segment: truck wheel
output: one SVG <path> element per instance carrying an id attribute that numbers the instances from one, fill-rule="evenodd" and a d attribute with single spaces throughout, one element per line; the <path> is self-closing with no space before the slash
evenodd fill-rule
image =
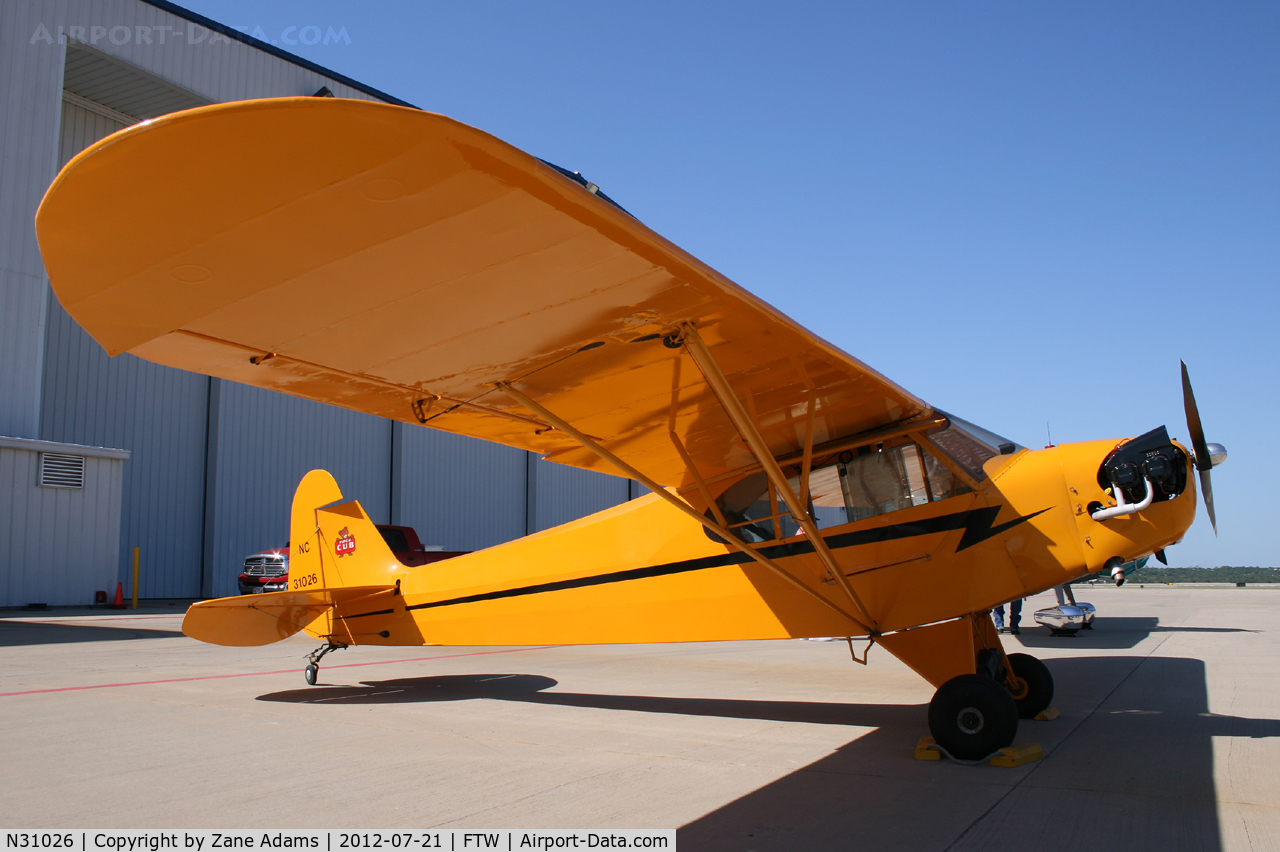
<path id="1" fill-rule="evenodd" d="M 1014 675 L 1025 681 L 1028 687 L 1027 693 L 1015 701 L 1019 718 L 1033 718 L 1050 706 L 1054 693 L 1054 683 L 1052 675 L 1047 668 L 1039 659 L 1027 654 L 1017 653 L 1007 655 Z"/>
<path id="2" fill-rule="evenodd" d="M 963 760 L 979 760 L 1013 743 L 1018 727 L 1018 710 L 1012 697 L 1003 685 L 983 675 L 966 674 L 950 679 L 939 688 L 930 703 L 928 714 L 929 727 L 935 741 L 954 757 Z"/>

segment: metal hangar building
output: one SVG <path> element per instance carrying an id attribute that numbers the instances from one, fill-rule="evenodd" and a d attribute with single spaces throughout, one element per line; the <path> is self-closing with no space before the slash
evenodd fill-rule
<path id="1" fill-rule="evenodd" d="M 3 141 L 0 145 L 0 530 L 0 607 L 91 604 L 95 592 L 130 586 L 133 547 L 141 552 L 139 597 L 153 599 L 235 595 L 238 570 L 246 554 L 285 544 L 292 491 L 306 470 L 331 470 L 348 498 L 359 499 L 376 522 L 414 526 L 425 543 L 451 550 L 477 550 L 557 525 L 639 496 L 636 482 L 547 463 L 524 451 L 399 423 L 156 365 L 126 354 L 112 359 L 64 312 L 48 285 L 34 231 L 34 216 L 44 192 L 63 164 L 94 141 L 141 120 L 199 105 L 254 98 L 311 95 L 325 88 L 335 96 L 411 105 L 175 5 L 155 0 L 6 0 L 0 7 L 0 89 Z M 200 192 L 199 163 L 185 173 L 147 175 L 179 192 Z"/>

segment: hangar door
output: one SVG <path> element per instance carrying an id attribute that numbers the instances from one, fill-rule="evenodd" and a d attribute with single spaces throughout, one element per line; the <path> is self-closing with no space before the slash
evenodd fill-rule
<path id="1" fill-rule="evenodd" d="M 140 546 L 142 566 L 139 593 L 142 598 L 196 597 L 200 594 L 207 415 L 209 378 L 156 365 L 127 355 L 112 359 L 67 315 L 50 290 L 45 350 L 40 436 L 48 440 L 131 450 L 131 458 L 124 463 L 118 576 L 130 594 L 132 549 Z M 59 166 L 92 143 L 143 118 L 205 103 L 191 94 L 85 46 L 67 46 L 59 152 Z"/>

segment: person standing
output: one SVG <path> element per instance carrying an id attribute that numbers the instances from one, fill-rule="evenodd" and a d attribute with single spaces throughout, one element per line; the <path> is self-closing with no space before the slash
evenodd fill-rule
<path id="1" fill-rule="evenodd" d="M 1023 601 L 1022 597 L 1009 602 L 1009 628 L 1005 629 L 1005 605 L 1001 604 L 993 610 L 994 621 L 998 632 L 1007 632 L 1012 635 L 1020 635 L 1020 624 Z"/>

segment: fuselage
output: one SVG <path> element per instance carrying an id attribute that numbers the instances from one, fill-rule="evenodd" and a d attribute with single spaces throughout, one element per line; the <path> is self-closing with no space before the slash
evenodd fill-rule
<path id="1" fill-rule="evenodd" d="M 1184 467 L 1181 490 L 1127 516 L 1094 521 L 1092 514 L 1117 502 L 1099 478 L 1104 463 L 1123 442 L 1102 441 L 979 453 L 942 434 L 911 434 L 813 457 L 806 484 L 803 469 L 796 469 L 796 493 L 806 490 L 823 537 L 874 624 L 854 625 L 725 543 L 655 494 L 523 539 L 421 568 L 407 568 L 391 558 L 360 581 L 371 585 L 400 582 L 400 592 L 388 601 L 344 605 L 331 625 L 314 629 L 353 644 L 577 644 L 752 639 L 885 633 L 971 614 L 1103 570 L 1111 560 L 1130 561 L 1180 541 L 1195 515 L 1196 499 L 1185 451 L 1171 443 L 1168 450 Z M 750 472 L 710 485 L 721 518 L 758 550 L 839 607 L 848 598 L 760 474 Z M 705 509 L 693 492 L 682 495 L 700 509 Z"/>

